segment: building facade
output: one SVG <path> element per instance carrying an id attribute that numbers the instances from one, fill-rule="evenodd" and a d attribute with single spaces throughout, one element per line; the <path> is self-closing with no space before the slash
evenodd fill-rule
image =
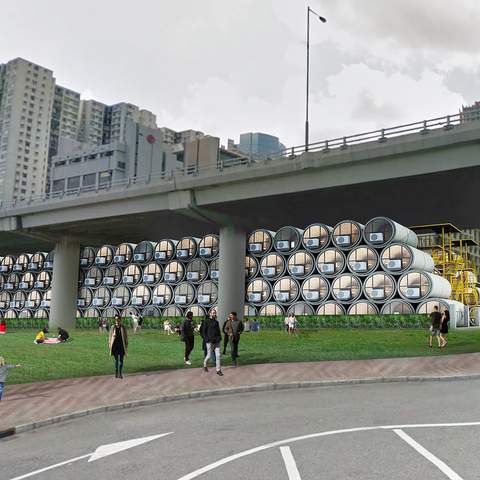
<path id="1" fill-rule="evenodd" d="M 240 140 L 237 148 L 241 152 L 252 157 L 258 156 L 259 157 L 277 153 L 279 153 L 282 147 L 278 137 L 260 132 L 248 132 L 240 135 Z"/>

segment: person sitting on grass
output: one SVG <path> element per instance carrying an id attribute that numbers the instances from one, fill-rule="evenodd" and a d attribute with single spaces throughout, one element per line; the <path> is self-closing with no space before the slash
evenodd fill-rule
<path id="1" fill-rule="evenodd" d="M 69 333 L 64 329 L 60 327 L 58 329 L 58 337 L 56 338 L 62 342 L 66 342 L 69 338 Z"/>
<path id="2" fill-rule="evenodd" d="M 46 328 L 44 328 L 38 332 L 35 338 L 34 343 L 36 344 L 40 344 L 44 343 L 47 337 L 46 334 L 48 333 L 48 329 Z"/>
<path id="3" fill-rule="evenodd" d="M 12 368 L 21 367 L 20 363 L 16 365 L 11 365 L 5 364 L 5 362 L 4 357 L 0 356 L 0 401 L 2 398 L 3 393 L 4 389 L 4 385 L 6 380 L 7 375 L 7 371 Z"/>

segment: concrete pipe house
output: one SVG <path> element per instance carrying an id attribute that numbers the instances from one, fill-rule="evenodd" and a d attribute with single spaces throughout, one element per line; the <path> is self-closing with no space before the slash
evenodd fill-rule
<path id="1" fill-rule="evenodd" d="M 347 311 L 347 315 L 378 315 L 379 311 L 378 307 L 373 303 L 369 301 L 365 300 L 359 300 L 350 305 Z"/>
<path id="2" fill-rule="evenodd" d="M 116 265 L 123 267 L 130 264 L 133 261 L 134 251 L 137 246 L 136 244 L 125 242 L 118 245 L 114 252 L 113 263 Z"/>
<path id="3" fill-rule="evenodd" d="M 418 237 L 413 231 L 402 225 L 386 217 L 375 217 L 368 221 L 365 225 L 363 232 L 364 239 L 367 244 L 375 248 L 383 248 L 392 243 L 402 243 L 416 248 L 418 244 Z"/>
<path id="4" fill-rule="evenodd" d="M 166 318 L 174 317 L 178 317 L 180 322 L 180 320 L 184 315 L 182 309 L 176 305 L 170 305 L 165 308 L 163 312 L 163 317 Z"/>
<path id="5" fill-rule="evenodd" d="M 150 304 L 151 304 L 152 294 L 150 287 L 144 285 L 140 285 L 135 287 L 132 291 L 131 305 L 138 308 L 142 308 Z"/>
<path id="6" fill-rule="evenodd" d="M 10 273 L 6 278 L 6 280 L 4 284 L 4 289 L 5 291 L 14 292 L 18 290 L 19 283 L 21 278 L 20 274 L 16 273 Z"/>
<path id="7" fill-rule="evenodd" d="M 254 279 L 248 283 L 246 290 L 246 298 L 247 302 L 253 304 L 251 305 L 260 306 L 268 302 L 271 296 L 272 292 L 271 286 L 267 280 L 261 279 Z"/>
<path id="8" fill-rule="evenodd" d="M 315 311 L 313 307 L 309 304 L 305 302 L 296 302 L 288 307 L 286 314 L 289 315 L 293 313 L 296 316 L 314 315 Z"/>
<path id="9" fill-rule="evenodd" d="M 1 293 L 4 289 L 4 285 L 6 280 L 6 277 L 4 275 L 0 274 L 0 291 Z"/>
<path id="10" fill-rule="evenodd" d="M 133 263 L 140 265 L 145 265 L 150 262 L 154 260 L 154 258 L 156 243 L 151 241 L 143 241 L 136 245 L 133 254 Z"/>
<path id="11" fill-rule="evenodd" d="M 23 253 L 22 254 L 18 256 L 13 267 L 12 271 L 16 273 L 23 273 L 27 271 L 30 260 L 32 256 L 31 254 Z"/>
<path id="12" fill-rule="evenodd" d="M 218 285 L 214 281 L 208 280 L 207 281 L 200 283 L 197 288 L 197 303 L 203 306 L 211 306 L 217 303 L 218 299 Z"/>
<path id="13" fill-rule="evenodd" d="M 29 291 L 33 290 L 35 284 L 37 279 L 37 275 L 36 274 L 31 272 L 27 272 L 22 275 L 20 279 L 19 286 L 19 290 L 25 291 Z"/>
<path id="14" fill-rule="evenodd" d="M 102 284 L 104 286 L 111 287 L 109 288 L 115 287 L 121 284 L 123 280 L 123 272 L 121 267 L 117 265 L 112 264 L 103 271 L 103 275 Z"/>
<path id="15" fill-rule="evenodd" d="M 27 295 L 26 293 L 21 291 L 16 291 L 12 296 L 12 298 L 10 302 L 10 308 L 12 308 L 18 311 L 19 311 L 25 308 Z"/>
<path id="16" fill-rule="evenodd" d="M 175 240 L 167 239 L 163 239 L 157 243 L 155 247 L 154 258 L 156 262 L 163 263 L 167 263 L 174 259 L 176 254 L 176 246 L 178 242 Z"/>
<path id="17" fill-rule="evenodd" d="M 196 301 L 197 295 L 196 287 L 192 284 L 187 282 L 180 282 L 174 289 L 174 303 L 180 307 L 184 307 L 188 306 L 192 304 Z"/>
<path id="18" fill-rule="evenodd" d="M 112 290 L 111 297 L 111 305 L 116 308 L 124 308 L 131 304 L 131 290 L 129 287 L 121 285 Z"/>
<path id="19" fill-rule="evenodd" d="M 51 272 L 52 270 L 53 272 L 54 253 L 54 251 L 50 251 L 45 258 L 44 264 L 43 266 L 43 270 Z"/>
<path id="20" fill-rule="evenodd" d="M 99 308 L 104 308 L 110 305 L 111 299 L 111 292 L 110 288 L 106 287 L 98 287 L 94 292 L 92 303 L 92 306 Z"/>
<path id="21" fill-rule="evenodd" d="M 11 294 L 9 292 L 5 291 L 4 291 L 0 293 L 0 310 L 2 310 L 3 311 L 8 309 L 10 305 L 11 298 Z"/>
<path id="22" fill-rule="evenodd" d="M 49 289 L 44 292 L 43 291 L 43 295 L 41 303 L 41 308 L 49 309 L 51 305 L 52 295 L 52 291 L 53 290 Z"/>
<path id="23" fill-rule="evenodd" d="M 323 302 L 327 300 L 330 295 L 330 284 L 327 279 L 319 275 L 314 275 L 307 278 L 302 284 L 301 289 L 301 293 L 302 299 L 308 303 L 313 304 L 318 304 Z"/>
<path id="24" fill-rule="evenodd" d="M 324 224 L 320 223 L 315 223 L 308 226 L 304 231 L 302 237 L 302 242 L 305 249 L 313 253 L 317 253 L 328 247 L 330 245 L 333 228 Z"/>
<path id="25" fill-rule="evenodd" d="M 363 239 L 363 230 L 364 226 L 356 221 L 349 220 L 345 220 L 336 224 L 333 230 L 332 237 L 332 242 L 334 246 L 343 250 L 350 250 L 354 247 L 361 243 Z"/>
<path id="26" fill-rule="evenodd" d="M 347 260 L 347 268 L 352 273 L 359 276 L 366 276 L 377 270 L 379 263 L 379 254 L 374 248 L 366 246 L 357 246 L 348 253 Z"/>
<path id="27" fill-rule="evenodd" d="M 209 265 L 209 270 L 208 275 L 211 280 L 218 281 L 219 279 L 219 259 L 217 258 L 212 261 Z"/>
<path id="28" fill-rule="evenodd" d="M 206 317 L 207 314 L 206 311 L 205 307 L 198 305 L 190 305 L 187 310 L 192 312 L 194 318 L 201 318 Z"/>
<path id="29" fill-rule="evenodd" d="M 285 312 L 284 307 L 276 303 L 268 303 L 260 307 L 259 312 L 259 316 L 263 317 L 266 316 L 284 316 Z"/>
<path id="30" fill-rule="evenodd" d="M 13 270 L 13 266 L 15 265 L 16 261 L 16 257 L 12 255 L 7 255 L 3 257 L 0 263 L 0 273 L 4 274 L 8 274 L 12 272 Z"/>
<path id="31" fill-rule="evenodd" d="M 142 282 L 143 276 L 143 271 L 141 266 L 136 264 L 131 264 L 124 268 L 122 276 L 122 285 L 134 286 L 138 285 Z"/>
<path id="32" fill-rule="evenodd" d="M 18 314 L 16 310 L 12 309 L 9 309 L 5 311 L 3 315 L 3 318 L 9 320 L 16 319 L 18 318 Z"/>
<path id="33" fill-rule="evenodd" d="M 394 277 L 387 273 L 379 271 L 371 274 L 365 278 L 363 285 L 363 292 L 365 297 L 372 302 L 379 303 L 384 303 L 394 297 L 397 292 L 397 285 Z"/>
<path id="34" fill-rule="evenodd" d="M 18 312 L 18 318 L 21 319 L 32 319 L 33 317 L 33 313 L 31 310 L 27 309 L 24 309 Z"/>
<path id="35" fill-rule="evenodd" d="M 257 316 L 257 309 L 255 306 L 247 304 L 245 304 L 244 307 L 244 317 L 253 317 Z"/>
<path id="36" fill-rule="evenodd" d="M 444 313 L 445 310 L 449 309 L 450 319 L 450 328 L 454 329 L 458 327 L 465 327 L 469 325 L 469 315 L 468 308 L 466 309 L 465 305 L 457 301 L 444 298 L 430 298 L 422 302 L 418 306 L 415 313 L 430 315 L 433 311 L 436 305 L 439 309 L 440 313 Z"/>
<path id="37" fill-rule="evenodd" d="M 283 255 L 279 253 L 269 253 L 262 257 L 261 258 L 259 267 L 260 269 L 260 273 L 262 277 L 268 280 L 274 280 L 279 278 L 283 276 L 285 272 L 286 266 L 286 261 Z M 253 263 L 256 264 L 256 260 L 254 259 Z M 254 275 L 250 277 L 253 278 Z"/>
<path id="38" fill-rule="evenodd" d="M 309 252 L 301 251 L 297 251 L 290 256 L 287 261 L 287 270 L 289 275 L 297 279 L 302 279 L 306 278 L 312 274 L 315 270 L 316 263 L 313 254 Z"/>
<path id="39" fill-rule="evenodd" d="M 275 234 L 273 242 L 274 248 L 276 251 L 285 255 L 289 255 L 294 252 L 298 250 L 302 244 L 303 230 L 296 227 L 288 226 L 284 226 L 278 230 Z"/>
<path id="40" fill-rule="evenodd" d="M 171 286 L 165 283 L 161 283 L 154 287 L 152 294 L 152 304 L 160 307 L 164 307 L 168 305 L 172 302 L 173 298 L 173 291 Z"/>
<path id="41" fill-rule="evenodd" d="M 354 302 L 361 297 L 362 293 L 362 284 L 359 277 L 354 275 L 345 273 L 335 278 L 332 283 L 331 290 L 332 295 L 333 299 L 341 303 L 346 304 L 350 304 Z"/>
<path id="42" fill-rule="evenodd" d="M 34 311 L 34 318 L 37 319 L 47 319 L 49 318 L 49 314 L 47 310 L 41 308 Z"/>
<path id="43" fill-rule="evenodd" d="M 176 249 L 176 258 L 177 260 L 186 262 L 196 257 L 198 253 L 198 248 L 200 240 L 197 237 L 185 237 L 179 240 Z"/>
<path id="44" fill-rule="evenodd" d="M 81 287 L 78 292 L 77 297 L 77 307 L 84 309 L 89 307 L 92 305 L 93 297 L 93 290 L 87 287 Z"/>
<path id="45" fill-rule="evenodd" d="M 283 305 L 290 305 L 298 299 L 300 295 L 300 287 L 298 281 L 290 277 L 283 277 L 275 282 L 273 286 L 273 297 L 278 304 Z"/>
<path id="46" fill-rule="evenodd" d="M 398 281 L 398 292 L 401 298 L 414 303 L 419 302 L 428 298 L 440 298 L 449 299 L 451 295 L 451 284 L 444 278 L 428 272 L 414 271 L 410 271 L 403 274 Z"/>
<path id="47" fill-rule="evenodd" d="M 208 234 L 203 237 L 199 242 L 198 247 L 198 254 L 201 259 L 211 260 L 218 257 L 220 248 L 218 235 L 212 234 Z"/>
<path id="48" fill-rule="evenodd" d="M 328 278 L 334 278 L 341 274 L 345 270 L 346 266 L 346 258 L 344 253 L 336 248 L 328 248 L 323 251 L 317 256 L 316 265 L 318 273 Z"/>
<path id="49" fill-rule="evenodd" d="M 163 266 L 155 262 L 151 262 L 144 266 L 142 280 L 144 284 L 150 285 L 150 286 L 159 284 L 163 279 Z"/>
<path id="50" fill-rule="evenodd" d="M 328 301 L 324 303 L 323 303 L 317 307 L 316 314 L 321 316 L 326 315 L 345 315 L 346 313 L 345 309 L 342 305 L 335 301 Z"/>
<path id="51" fill-rule="evenodd" d="M 159 308 L 155 306 L 147 306 L 141 311 L 141 315 L 145 318 L 146 317 L 161 317 L 162 315 L 162 310 Z"/>
<path id="52" fill-rule="evenodd" d="M 28 265 L 27 270 L 30 272 L 39 272 L 39 271 L 43 270 L 45 261 L 47 256 L 48 256 L 48 253 L 44 252 L 35 252 L 37 253 L 33 254 Z"/>
<path id="53" fill-rule="evenodd" d="M 103 245 L 97 252 L 95 259 L 95 265 L 100 268 L 106 268 L 112 264 L 115 255 L 116 247 L 111 245 Z"/>
<path id="54" fill-rule="evenodd" d="M 245 281 L 249 281 L 255 278 L 259 272 L 259 263 L 256 258 L 248 254 L 245 258 Z"/>
<path id="55" fill-rule="evenodd" d="M 184 279 L 185 275 L 185 267 L 183 263 L 176 260 L 174 260 L 166 264 L 164 271 L 164 281 L 170 284 L 176 284 L 180 282 Z"/>
<path id="56" fill-rule="evenodd" d="M 265 229 L 257 229 L 251 233 L 248 237 L 247 242 L 247 253 L 259 257 L 263 256 L 271 250 L 273 246 L 273 240 L 276 233 Z"/>
<path id="57" fill-rule="evenodd" d="M 202 282 L 207 279 L 208 273 L 208 265 L 206 261 L 200 258 L 196 258 L 191 260 L 186 263 L 186 267 L 185 274 L 186 281 L 196 284 Z"/>
<path id="58" fill-rule="evenodd" d="M 380 264 L 383 270 L 394 275 L 398 275 L 411 270 L 416 270 L 430 272 L 434 272 L 434 262 L 432 257 L 426 253 L 406 244 L 395 243 L 384 248 L 380 255 Z"/>
<path id="59" fill-rule="evenodd" d="M 34 284 L 34 288 L 40 290 L 46 290 L 50 288 L 51 286 L 52 277 L 52 273 L 50 271 L 44 270 L 37 274 L 36 280 Z"/>
<path id="60" fill-rule="evenodd" d="M 84 269 L 87 269 L 91 267 L 95 264 L 96 256 L 96 249 L 92 247 L 83 247 L 80 251 L 80 257 L 79 259 L 80 267 Z"/>
<path id="61" fill-rule="evenodd" d="M 415 310 L 414 306 L 410 303 L 404 300 L 400 299 L 393 299 L 388 301 L 382 306 L 380 314 L 402 314 L 407 315 L 414 314 Z"/>
<path id="62" fill-rule="evenodd" d="M 102 284 L 103 278 L 103 272 L 100 268 L 96 266 L 91 266 L 88 270 L 84 271 L 84 277 L 83 286 L 94 288 L 98 288 Z"/>

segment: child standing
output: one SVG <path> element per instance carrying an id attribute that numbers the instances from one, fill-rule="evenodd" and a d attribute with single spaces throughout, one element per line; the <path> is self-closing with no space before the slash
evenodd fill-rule
<path id="1" fill-rule="evenodd" d="M 21 365 L 20 364 L 16 365 L 11 365 L 5 364 L 5 360 L 1 355 L 0 357 L 0 401 L 2 398 L 3 392 L 8 370 L 12 368 L 20 367 Z"/>

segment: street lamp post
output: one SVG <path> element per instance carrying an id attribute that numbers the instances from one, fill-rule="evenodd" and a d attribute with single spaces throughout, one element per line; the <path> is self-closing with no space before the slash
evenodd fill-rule
<path id="1" fill-rule="evenodd" d="M 326 23 L 326 18 L 320 15 L 313 10 L 308 6 L 307 9 L 307 57 L 306 88 L 306 109 L 305 132 L 305 151 L 308 151 L 309 145 L 309 79 L 310 61 L 310 57 L 309 53 L 310 49 L 310 13 L 314 14 L 322 23 Z"/>

